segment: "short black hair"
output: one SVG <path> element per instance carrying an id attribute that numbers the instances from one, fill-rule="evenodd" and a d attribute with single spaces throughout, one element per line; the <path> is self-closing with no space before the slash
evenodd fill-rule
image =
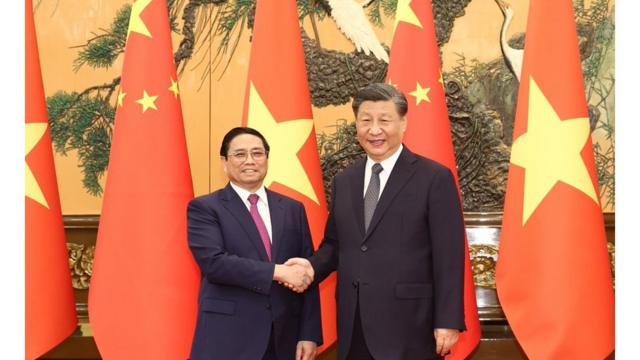
<path id="1" fill-rule="evenodd" d="M 253 135 L 261 139 L 268 157 L 268 155 L 270 148 L 267 141 L 263 135 L 258 131 L 252 128 L 248 127 L 235 127 L 226 133 L 222 141 L 220 149 L 220 156 L 227 158 L 230 142 L 236 137 L 240 135 L 245 134 Z"/>
<path id="2" fill-rule="evenodd" d="M 404 117 L 408 110 L 408 104 L 405 95 L 390 84 L 380 83 L 373 83 L 359 90 L 356 94 L 352 103 L 352 108 L 355 116 L 357 117 L 358 112 L 361 105 L 364 101 L 371 101 L 375 102 L 380 101 L 393 101 L 396 107 L 396 109 L 400 117 Z"/>

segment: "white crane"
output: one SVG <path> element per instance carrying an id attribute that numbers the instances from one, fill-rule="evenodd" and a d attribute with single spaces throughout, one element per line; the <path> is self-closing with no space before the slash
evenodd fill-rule
<path id="1" fill-rule="evenodd" d="M 388 63 L 389 59 L 388 54 L 382 46 L 372 28 L 362 8 L 372 1 L 370 0 L 361 4 L 353 0 L 328 0 L 331 10 L 331 15 L 340 30 L 344 33 L 347 38 L 353 42 L 357 49 L 368 55 L 372 52 L 375 57 Z"/>
<path id="2" fill-rule="evenodd" d="M 513 16 L 513 11 L 509 4 L 502 0 L 495 0 L 501 11 L 504 17 L 504 19 L 500 35 L 500 43 L 502 52 L 508 66 L 514 74 L 519 83 L 521 75 L 523 60 L 524 50 L 520 49 L 516 49 L 510 46 L 507 41 L 506 36 L 507 31 L 511 23 Z"/>

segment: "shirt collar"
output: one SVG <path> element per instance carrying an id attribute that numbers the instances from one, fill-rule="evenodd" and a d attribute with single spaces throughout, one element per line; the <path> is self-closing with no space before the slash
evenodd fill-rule
<path id="1" fill-rule="evenodd" d="M 244 189 L 230 181 L 229 183 L 234 190 L 245 203 L 248 202 L 248 198 L 251 193 L 252 195 L 252 192 L 250 192 Z M 266 204 L 268 204 L 266 189 L 265 189 L 264 185 L 260 185 L 262 186 L 255 192 L 259 197 L 259 201 L 263 201 Z"/>
<path id="2" fill-rule="evenodd" d="M 384 160 L 379 163 L 382 165 L 383 171 L 387 171 L 387 174 L 391 172 L 401 153 L 403 149 L 402 143 L 399 147 L 391 156 Z M 367 154 L 366 169 L 371 169 L 371 168 L 376 162 L 372 160 Z"/>

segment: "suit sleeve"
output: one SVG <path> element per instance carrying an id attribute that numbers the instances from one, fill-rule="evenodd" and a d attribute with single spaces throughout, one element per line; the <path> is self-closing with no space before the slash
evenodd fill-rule
<path id="1" fill-rule="evenodd" d="M 271 263 L 250 259 L 228 254 L 225 249 L 218 217 L 214 211 L 206 206 L 202 201 L 195 199 L 189 203 L 187 210 L 188 243 L 203 275 L 209 282 L 242 287 L 258 293 L 268 295 L 271 288 L 275 266 Z"/>
<path id="2" fill-rule="evenodd" d="M 463 217 L 458 193 L 453 175 L 447 168 L 436 175 L 434 180 L 429 189 L 429 229 L 433 252 L 434 290 L 435 299 L 434 327 L 465 330 L 463 297 L 464 277 L 464 230 Z"/>
<path id="3" fill-rule="evenodd" d="M 323 342 L 322 335 L 320 302 L 318 285 L 314 282 L 303 294 L 303 305 L 301 314 L 298 340 L 314 341 L 319 347 Z M 308 257 L 313 254 L 313 245 L 310 233 L 309 225 L 304 207 L 300 204 L 300 227 L 302 235 L 302 251 L 301 256 Z"/>
<path id="4" fill-rule="evenodd" d="M 331 206 L 325 228 L 323 240 L 315 254 L 309 258 L 310 261 L 314 269 L 315 275 L 314 284 L 318 284 L 337 269 L 338 261 L 338 248 L 337 231 L 335 221 L 335 209 L 336 189 L 335 178 L 332 184 L 331 199 Z"/>

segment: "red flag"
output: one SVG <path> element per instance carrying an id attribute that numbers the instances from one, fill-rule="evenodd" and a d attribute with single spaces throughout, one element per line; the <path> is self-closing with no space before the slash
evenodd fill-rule
<path id="1" fill-rule="evenodd" d="M 391 48 L 390 62 L 388 72 L 388 81 L 408 96 L 407 130 L 404 136 L 404 142 L 412 151 L 441 163 L 449 168 L 458 182 L 457 173 L 447 108 L 441 73 L 441 69 L 433 19 L 431 1 L 421 1 L 399 0 L 396 12 L 395 30 Z M 446 359 L 463 359 L 471 353 L 477 345 L 481 334 L 475 295 L 475 289 L 469 257 L 467 242 L 465 238 L 464 306 L 466 331 L 461 333 L 459 339 Z"/>
<path id="2" fill-rule="evenodd" d="M 25 287 L 26 359 L 36 359 L 60 343 L 72 333 L 76 326 L 77 320 L 62 218 L 46 107 L 41 75 L 40 66 L 31 0 L 27 0 L 25 12 L 25 71 L 26 75 L 25 82 L 26 179 L 25 192 L 25 264 L 26 280 Z"/>
<path id="3" fill-rule="evenodd" d="M 612 352 L 614 345 L 614 301 L 602 212 L 599 202 L 597 180 L 577 42 L 576 28 L 571 0 L 545 1 L 531 0 L 524 52 L 524 60 L 515 119 L 514 133 L 496 277 L 498 294 L 504 311 L 517 339 L 529 357 L 535 359 L 603 359 Z"/>
<path id="4" fill-rule="evenodd" d="M 109 164 L 89 295 L 89 314 L 94 337 L 102 357 L 109 359 L 184 359 L 188 358 L 195 325 L 199 271 L 187 245 L 186 232 L 186 207 L 193 193 L 175 66 L 172 51 L 167 2 L 162 0 L 137 0 L 132 6 Z"/>
<path id="5" fill-rule="evenodd" d="M 265 136 L 271 145 L 269 169 L 264 185 L 273 190 L 303 202 L 307 214 L 314 246 L 318 247 L 322 239 L 327 215 L 327 209 L 308 89 L 304 57 L 295 0 L 259 0 L 257 4 L 248 77 L 243 124 L 258 130 Z M 335 299 L 334 295 L 336 278 L 334 274 L 320 284 L 320 294 L 322 313 L 322 324 L 324 345 L 318 349 L 323 350 L 334 343 L 337 337 L 336 332 Z"/>

